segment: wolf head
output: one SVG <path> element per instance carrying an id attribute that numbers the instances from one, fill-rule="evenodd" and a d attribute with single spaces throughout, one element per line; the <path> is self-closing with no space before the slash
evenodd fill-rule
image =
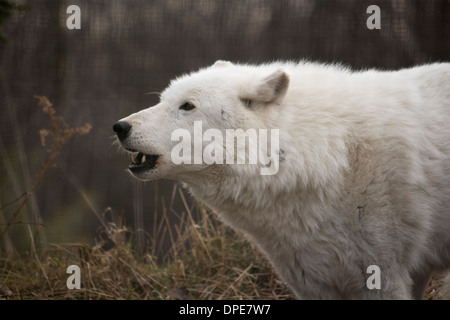
<path id="1" fill-rule="evenodd" d="M 233 164 L 242 165 L 255 169 L 263 167 L 273 173 L 277 172 L 280 149 L 276 139 L 278 133 L 270 130 L 278 130 L 275 117 L 268 114 L 278 113 L 289 86 L 289 78 L 285 71 L 270 66 L 259 68 L 242 65 L 237 65 L 224 61 L 217 61 L 214 65 L 191 74 L 173 80 L 161 95 L 160 101 L 157 105 L 133 114 L 118 121 L 113 127 L 121 146 L 131 154 L 132 161 L 128 169 L 133 176 L 140 180 L 153 180 L 161 178 L 182 179 L 209 169 L 218 165 L 228 165 Z"/>

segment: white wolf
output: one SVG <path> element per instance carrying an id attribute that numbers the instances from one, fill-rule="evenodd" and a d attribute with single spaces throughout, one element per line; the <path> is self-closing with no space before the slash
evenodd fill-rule
<path id="1" fill-rule="evenodd" d="M 353 72 L 344 67 L 311 63 L 278 62 L 255 66 L 219 61 L 212 66 L 174 80 L 162 94 L 158 105 L 126 117 L 113 126 L 123 147 L 132 153 L 131 174 L 141 180 L 167 178 L 182 180 L 193 194 L 215 210 L 225 222 L 247 234 L 267 256 L 281 277 L 301 299 L 399 299 L 422 298 L 431 272 L 448 268 L 450 262 L 450 63 L 436 63 L 393 72 L 372 70 Z M 174 164 L 170 154 L 178 142 L 170 138 L 174 130 L 181 128 L 193 133 L 195 121 L 201 121 L 204 130 L 214 128 L 223 132 L 227 129 L 279 129 L 279 142 L 272 156 L 279 157 L 279 169 L 274 175 L 260 175 L 262 163 L 250 164 Z M 379 266 L 379 288 L 368 288 L 368 266 Z M 203 141 L 204 148 L 210 141 Z"/>

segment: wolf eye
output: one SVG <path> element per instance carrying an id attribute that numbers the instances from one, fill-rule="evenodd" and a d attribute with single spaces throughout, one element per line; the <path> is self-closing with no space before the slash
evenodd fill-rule
<path id="1" fill-rule="evenodd" d="M 183 104 L 178 108 L 181 110 L 189 111 L 195 108 L 196 107 L 192 104 L 187 102 Z"/>
<path id="2" fill-rule="evenodd" d="M 252 107 L 252 100 L 248 99 L 241 99 L 242 102 L 246 108 L 251 109 Z"/>

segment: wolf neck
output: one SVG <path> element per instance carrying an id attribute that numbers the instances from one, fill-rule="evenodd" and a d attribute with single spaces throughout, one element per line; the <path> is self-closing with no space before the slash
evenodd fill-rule
<path id="1" fill-rule="evenodd" d="M 317 188 L 310 186 L 303 186 L 298 183 L 299 177 L 282 177 L 287 172 L 280 171 L 278 176 L 273 177 L 256 175 L 245 178 L 243 175 L 236 175 L 224 168 L 219 172 L 210 172 L 206 174 L 197 176 L 195 180 L 185 181 L 185 185 L 192 191 L 193 195 L 204 202 L 216 212 L 227 223 L 236 229 L 242 230 L 258 242 L 258 238 L 267 238 L 268 234 L 279 235 L 279 230 L 285 230 L 307 236 L 315 231 L 327 217 L 329 212 L 324 212 L 325 202 L 333 201 L 335 195 L 325 193 L 322 188 Z M 305 207 L 307 203 L 316 203 L 316 207 L 309 206 Z M 289 178 L 291 182 L 281 183 Z M 315 202 L 310 200 L 316 198 Z M 291 199 L 298 199 L 296 202 Z M 304 214 L 307 210 L 309 214 Z"/>

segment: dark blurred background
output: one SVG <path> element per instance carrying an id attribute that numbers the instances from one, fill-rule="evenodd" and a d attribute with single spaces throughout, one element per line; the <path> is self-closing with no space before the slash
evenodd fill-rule
<path id="1" fill-rule="evenodd" d="M 0 42 L 0 217 L 0 231 L 4 228 L 17 207 L 17 203 L 9 204 L 30 189 L 47 155 L 40 143 L 39 130 L 50 126 L 48 118 L 37 105 L 34 95 L 47 95 L 57 111 L 71 126 L 80 126 L 89 121 L 93 128 L 88 135 L 76 137 L 63 148 L 54 168 L 47 172 L 25 207 L 0 243 L 1 253 L 11 249 L 28 250 L 31 244 L 45 246 L 49 243 L 86 241 L 93 244 L 99 236 L 100 222 L 96 214 L 123 217 L 130 228 L 144 230 L 140 245 L 148 244 L 162 211 L 168 210 L 167 215 L 175 225 L 186 208 L 171 180 L 141 185 L 133 182 L 125 172 L 129 159 L 112 145 L 112 124 L 122 117 L 158 102 L 158 95 L 147 93 L 162 91 L 172 77 L 210 64 L 219 59 L 255 63 L 284 59 L 343 63 L 355 69 L 372 68 L 394 69 L 432 62 L 450 60 L 450 0 L 417 1 L 409 0 L 387 1 L 344 0 L 322 1 L 304 0 L 214 1 L 154 0 L 74 0 L 68 1 L 46 0 L 0 0 L 0 4 L 11 3 L 25 6 L 25 10 L 13 10 L 11 16 L 0 22 L 5 41 Z M 67 6 L 77 4 L 81 10 L 81 30 L 67 30 Z M 366 13 L 367 7 L 374 4 L 381 8 L 381 30 L 369 30 L 365 24 L 371 14 Z M 162 235 L 158 245 L 161 250 L 169 243 L 167 233 Z M 189 208 L 196 206 L 187 196 Z"/>

